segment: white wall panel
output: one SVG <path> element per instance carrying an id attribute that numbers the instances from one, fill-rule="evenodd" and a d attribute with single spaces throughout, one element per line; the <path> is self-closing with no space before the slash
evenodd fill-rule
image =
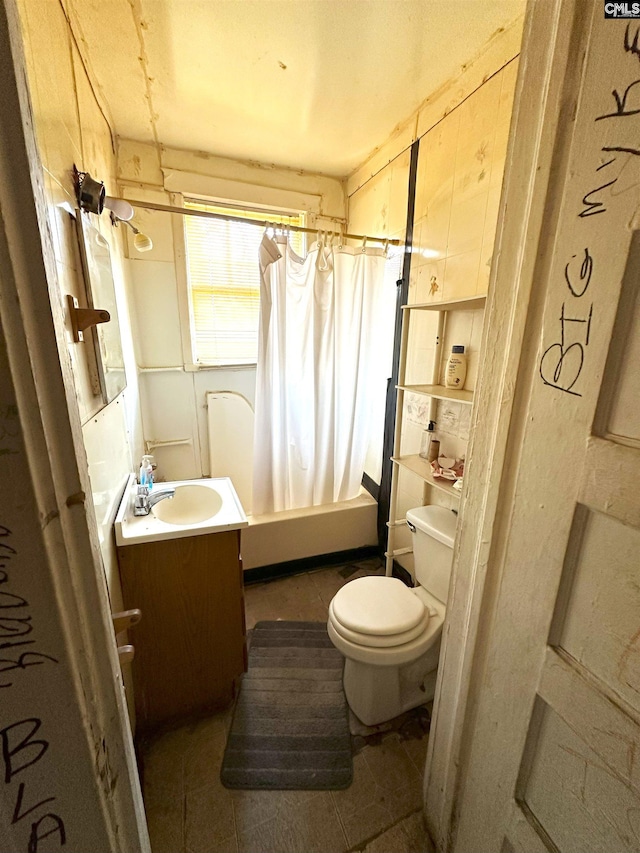
<path id="1" fill-rule="evenodd" d="M 208 393 L 223 391 L 228 391 L 236 393 L 246 398 L 253 409 L 255 405 L 255 379 L 256 371 L 255 366 L 252 365 L 240 368 L 218 368 L 210 370 L 202 370 L 191 374 L 194 390 L 195 409 L 200 447 L 202 470 L 204 475 L 208 475 L 210 471 L 209 454 L 209 440 L 206 403 L 206 397 Z"/>
<path id="2" fill-rule="evenodd" d="M 167 480 L 190 479 L 202 476 L 199 455 L 199 441 L 193 396 L 193 384 L 191 373 L 172 372 L 144 373 L 140 375 L 140 388 L 145 441 L 150 442 L 174 442 L 185 441 L 189 443 L 165 445 L 149 450 L 155 457 L 158 468 L 157 474 L 159 479 Z"/>
<path id="3" fill-rule="evenodd" d="M 175 267 L 173 263 L 159 261 L 130 259 L 129 264 L 131 275 L 131 289 L 132 300 L 135 307 L 137 332 L 136 348 L 139 367 L 157 367 L 180 366 L 182 362 L 182 350 Z"/>

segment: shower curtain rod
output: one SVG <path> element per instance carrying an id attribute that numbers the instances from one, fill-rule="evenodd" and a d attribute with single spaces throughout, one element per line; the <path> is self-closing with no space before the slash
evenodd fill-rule
<path id="1" fill-rule="evenodd" d="M 130 204 L 134 207 L 156 211 L 172 213 L 183 215 L 191 215 L 236 222 L 240 222 L 265 227 L 271 226 L 276 228 L 281 227 L 285 230 L 290 230 L 313 234 L 326 230 L 293 225 L 286 225 L 282 223 L 273 223 L 267 220 L 259 220 L 246 217 L 235 216 L 179 207 L 127 199 Z M 401 245 L 402 241 L 396 238 L 372 237 L 348 233 L 344 233 L 343 237 L 347 239 L 383 243 L 391 245 Z M 340 232 L 329 232 L 338 235 Z"/>

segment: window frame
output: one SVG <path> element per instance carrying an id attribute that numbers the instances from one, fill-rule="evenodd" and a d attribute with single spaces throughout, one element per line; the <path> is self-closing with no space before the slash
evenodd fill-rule
<path id="1" fill-rule="evenodd" d="M 197 361 L 195 323 L 188 271 L 186 239 L 184 215 L 174 214 L 172 218 L 172 226 L 175 264 L 178 289 L 178 302 L 181 332 L 184 370 L 194 372 L 216 370 L 256 370 L 256 361 L 251 362 L 222 364 L 204 363 Z M 301 208 L 295 209 L 289 206 L 269 205 L 213 197 L 198 193 L 171 193 L 171 205 L 183 207 L 189 202 L 237 209 L 239 217 L 245 211 L 263 213 L 265 221 L 269 219 L 269 214 L 284 216 L 302 216 L 305 227 L 315 227 L 313 211 Z"/>

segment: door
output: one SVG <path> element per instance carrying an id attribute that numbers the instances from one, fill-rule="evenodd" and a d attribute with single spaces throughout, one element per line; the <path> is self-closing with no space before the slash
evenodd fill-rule
<path id="1" fill-rule="evenodd" d="M 150 851 L 150 847 L 109 610 L 93 511 L 86 501 L 90 493 L 70 362 L 66 350 L 65 323 L 42 187 L 42 168 L 36 148 L 18 15 L 13 0 L 0 3 L 0 285 L 0 779 L 0 849 L 5 853 L 24 851 Z"/>
<path id="2" fill-rule="evenodd" d="M 556 851 L 582 853 L 640 851 L 640 403 L 640 235 L 633 229 L 640 228 L 640 20 L 605 20 L 603 9 L 615 4 L 561 2 L 571 30 L 563 113 L 553 150 L 552 175 L 537 254 L 534 290 L 527 317 L 492 541 L 468 711 L 468 744 L 453 829 L 452 849 L 459 851 Z"/>

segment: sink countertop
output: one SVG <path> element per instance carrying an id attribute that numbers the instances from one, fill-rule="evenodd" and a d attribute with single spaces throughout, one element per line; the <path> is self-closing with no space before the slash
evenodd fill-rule
<path id="1" fill-rule="evenodd" d="M 153 510 L 146 516 L 134 516 L 134 505 L 137 488 L 136 475 L 130 474 L 114 523 L 116 540 L 116 545 L 122 546 L 201 535 L 238 529 L 248 526 L 248 520 L 230 478 L 209 478 L 177 481 L 155 484 L 152 492 L 167 488 L 178 488 L 182 486 L 199 486 L 212 489 L 217 492 L 222 500 L 222 507 L 211 517 L 199 522 L 188 524 L 175 524 L 164 522 L 155 516 Z M 163 501 L 157 505 L 162 506 Z"/>

